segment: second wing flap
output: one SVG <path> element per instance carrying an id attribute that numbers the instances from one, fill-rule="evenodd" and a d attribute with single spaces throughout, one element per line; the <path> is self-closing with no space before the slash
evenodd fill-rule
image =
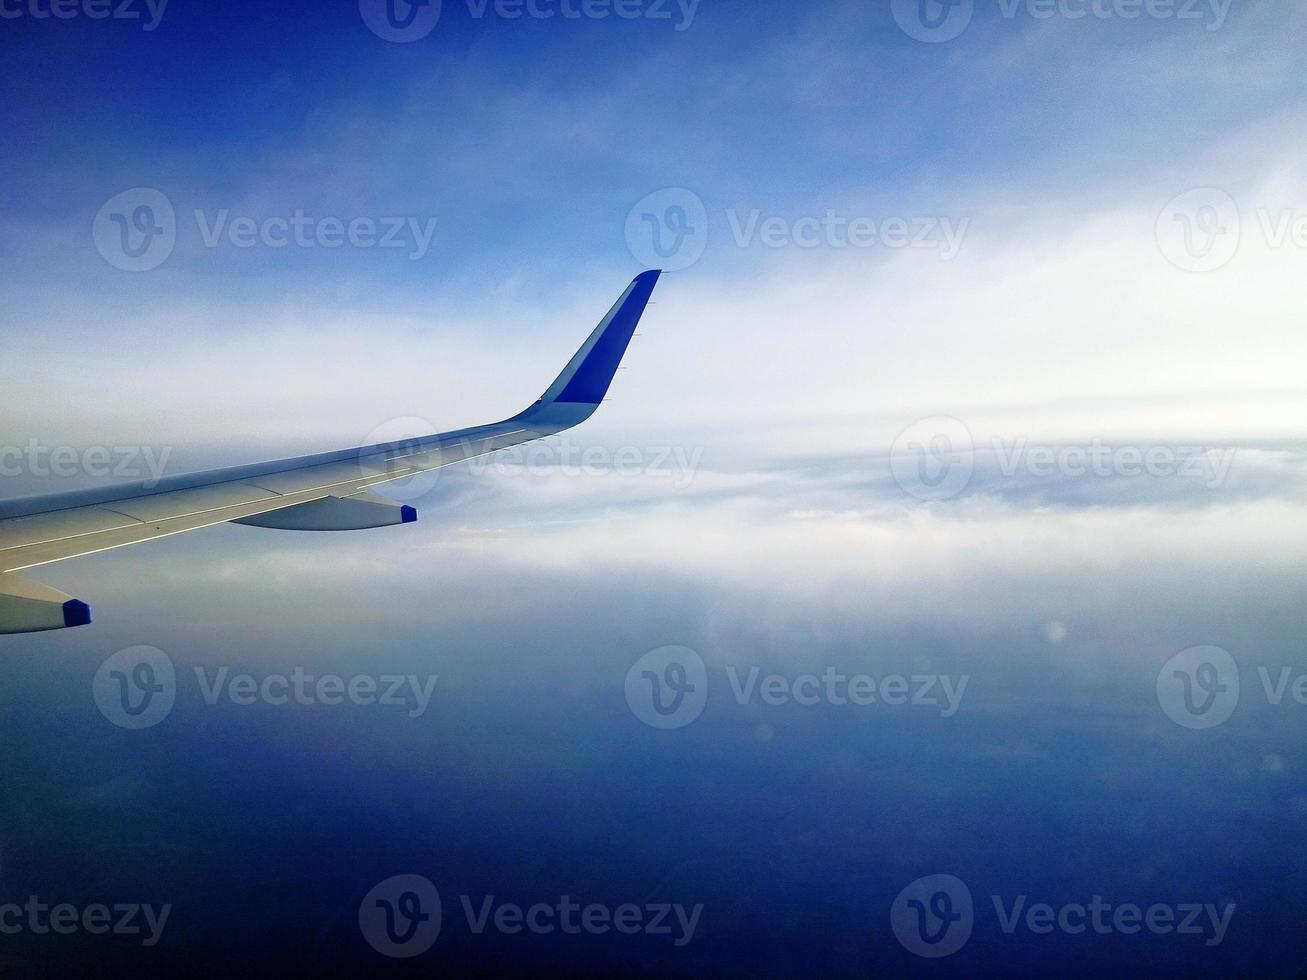
<path id="1" fill-rule="evenodd" d="M 233 523 L 272 529 L 309 531 L 334 531 L 367 529 L 415 522 L 418 514 L 414 508 L 368 492 L 343 497 L 331 496 L 254 516 L 237 519 Z"/>

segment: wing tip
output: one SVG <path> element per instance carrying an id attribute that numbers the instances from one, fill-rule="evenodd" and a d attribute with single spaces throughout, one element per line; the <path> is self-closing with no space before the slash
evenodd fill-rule
<path id="1" fill-rule="evenodd" d="M 75 599 L 71 599 L 63 603 L 62 608 L 65 628 L 89 625 L 92 621 L 91 608 L 88 603 Z"/>
<path id="2" fill-rule="evenodd" d="M 596 406 L 602 402 L 624 355 L 630 340 L 648 304 L 662 270 L 650 269 L 637 275 L 599 325 L 541 398 L 545 405 L 559 404 Z"/>

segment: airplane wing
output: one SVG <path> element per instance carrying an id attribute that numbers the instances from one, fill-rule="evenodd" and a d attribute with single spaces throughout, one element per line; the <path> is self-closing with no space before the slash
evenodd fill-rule
<path id="1" fill-rule="evenodd" d="M 504 421 L 397 442 L 177 476 L 146 484 L 134 484 L 0 502 L 0 633 L 30 632 L 85 625 L 91 621 L 89 605 L 55 590 L 12 574 L 36 566 L 226 522 L 295 530 L 349 530 L 416 521 L 416 510 L 370 492 L 374 486 L 555 434 L 589 419 L 604 398 L 660 274 L 653 269 L 636 277 L 545 393 L 530 408 Z"/>

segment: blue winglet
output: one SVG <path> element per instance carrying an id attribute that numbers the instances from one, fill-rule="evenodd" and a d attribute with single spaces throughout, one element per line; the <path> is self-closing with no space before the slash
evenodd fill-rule
<path id="1" fill-rule="evenodd" d="M 561 390 L 545 399 L 560 403 L 576 403 L 596 405 L 602 402 L 659 278 L 661 270 L 649 270 L 636 277 L 581 351 L 562 377 L 567 379 Z"/>
<path id="2" fill-rule="evenodd" d="M 418 518 L 418 513 L 414 507 L 407 505 L 401 505 L 401 523 L 407 524 L 416 522 Z"/>

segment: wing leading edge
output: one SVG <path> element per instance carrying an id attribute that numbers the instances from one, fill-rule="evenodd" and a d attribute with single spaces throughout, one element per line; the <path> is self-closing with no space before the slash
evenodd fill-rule
<path id="1" fill-rule="evenodd" d="M 226 522 L 299 530 L 341 530 L 410 523 L 417 512 L 370 493 L 370 487 L 556 434 L 587 420 L 602 402 L 661 273 L 653 269 L 635 278 L 540 399 L 524 411 L 504 421 L 419 438 L 328 453 L 170 477 L 151 484 L 136 484 L 0 502 L 0 633 L 19 633 L 89 624 L 90 606 L 43 585 L 19 578 L 12 573 L 32 567 Z"/>

